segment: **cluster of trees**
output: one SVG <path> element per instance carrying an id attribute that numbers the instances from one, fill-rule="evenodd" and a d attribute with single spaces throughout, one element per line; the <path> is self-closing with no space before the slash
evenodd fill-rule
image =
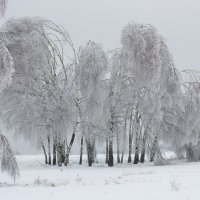
<path id="1" fill-rule="evenodd" d="M 100 144 L 104 147 L 105 161 L 110 167 L 114 165 L 114 153 L 118 154 L 116 163 L 124 163 L 124 154 L 129 153 L 127 162 L 144 163 L 147 152 L 150 160 L 159 164 L 166 163 L 161 150 L 161 146 L 174 151 L 178 157 L 185 157 L 189 160 L 195 161 L 200 159 L 200 136 L 199 132 L 200 106 L 200 76 L 198 72 L 185 70 L 181 73 L 176 69 L 171 55 L 164 39 L 152 25 L 130 23 L 122 30 L 121 39 L 121 47 L 108 53 L 104 52 L 101 46 L 92 41 L 76 50 L 67 31 L 50 21 L 37 18 L 11 19 L 0 28 L 0 53 L 1 65 L 0 76 L 1 80 L 0 89 L 0 117 L 3 124 L 9 129 L 14 130 L 16 135 L 21 135 L 34 144 L 41 145 L 45 158 L 45 163 L 51 165 L 67 165 L 74 141 L 76 140 L 80 149 L 80 164 L 82 164 L 82 156 L 85 143 L 89 167 L 96 161 L 96 156 Z"/>

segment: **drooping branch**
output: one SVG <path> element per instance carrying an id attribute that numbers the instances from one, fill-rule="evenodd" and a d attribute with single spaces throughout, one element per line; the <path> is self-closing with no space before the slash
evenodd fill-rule
<path id="1" fill-rule="evenodd" d="M 16 159 L 12 151 L 7 139 L 4 135 L 0 134 L 0 158 L 1 168 L 2 172 L 7 172 L 13 179 L 15 183 L 16 178 L 19 177 L 19 169 L 17 164 Z"/>

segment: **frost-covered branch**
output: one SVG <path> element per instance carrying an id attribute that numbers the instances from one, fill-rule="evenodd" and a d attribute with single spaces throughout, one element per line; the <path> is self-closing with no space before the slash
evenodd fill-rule
<path id="1" fill-rule="evenodd" d="M 14 180 L 15 181 L 19 176 L 19 171 L 15 156 L 14 155 L 12 151 L 10 146 L 6 137 L 0 133 L 0 160 L 1 168 L 2 172 L 7 172 Z"/>

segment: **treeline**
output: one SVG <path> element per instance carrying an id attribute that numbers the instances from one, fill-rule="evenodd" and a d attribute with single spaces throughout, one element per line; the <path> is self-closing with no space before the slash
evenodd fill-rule
<path id="1" fill-rule="evenodd" d="M 109 52 L 104 52 L 101 46 L 92 41 L 76 50 L 70 37 L 66 30 L 50 21 L 37 18 L 22 18 L 20 19 L 11 19 L 2 26 L 0 30 L 1 39 L 0 44 L 1 62 L 13 68 L 12 77 L 12 83 L 5 88 L 0 95 L 0 115 L 3 125 L 9 130 L 13 130 L 16 135 L 22 135 L 33 144 L 41 146 L 45 157 L 45 164 L 61 166 L 63 164 L 67 166 L 72 148 L 76 139 L 80 150 L 80 164 L 82 164 L 82 157 L 85 143 L 89 167 L 95 162 L 98 151 L 97 144 L 102 144 L 105 154 L 105 162 L 110 166 L 114 165 L 113 153 L 117 154 L 117 163 L 127 162 L 136 164 L 140 162 L 144 164 L 146 156 L 157 164 L 165 164 L 166 162 L 161 150 L 161 145 L 170 150 L 175 152 L 178 158 L 186 158 L 194 162 L 200 159 L 199 146 L 200 141 L 199 126 L 199 110 L 200 106 L 199 91 L 200 87 L 199 72 L 186 70 L 182 72 L 177 71 L 165 40 L 152 25 L 131 23 L 123 28 L 121 36 L 121 46 Z M 128 160 L 124 161 L 124 155 L 128 153 Z M 2 74 L 2 78 L 11 78 Z"/>

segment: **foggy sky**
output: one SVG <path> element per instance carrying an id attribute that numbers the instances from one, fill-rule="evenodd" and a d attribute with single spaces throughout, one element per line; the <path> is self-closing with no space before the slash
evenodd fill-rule
<path id="1" fill-rule="evenodd" d="M 96 42 L 101 44 L 105 50 L 115 48 L 120 46 L 120 38 L 121 30 L 127 23 L 132 21 L 140 23 L 149 23 L 155 26 L 158 30 L 166 39 L 171 52 L 173 55 L 176 66 L 180 69 L 189 68 L 200 69 L 200 16 L 200 0 L 9 0 L 9 3 L 6 18 L 0 20 L 2 24 L 9 17 L 32 16 L 37 16 L 49 19 L 65 27 L 69 32 L 76 46 L 83 45 L 89 40 L 93 40 Z"/>

